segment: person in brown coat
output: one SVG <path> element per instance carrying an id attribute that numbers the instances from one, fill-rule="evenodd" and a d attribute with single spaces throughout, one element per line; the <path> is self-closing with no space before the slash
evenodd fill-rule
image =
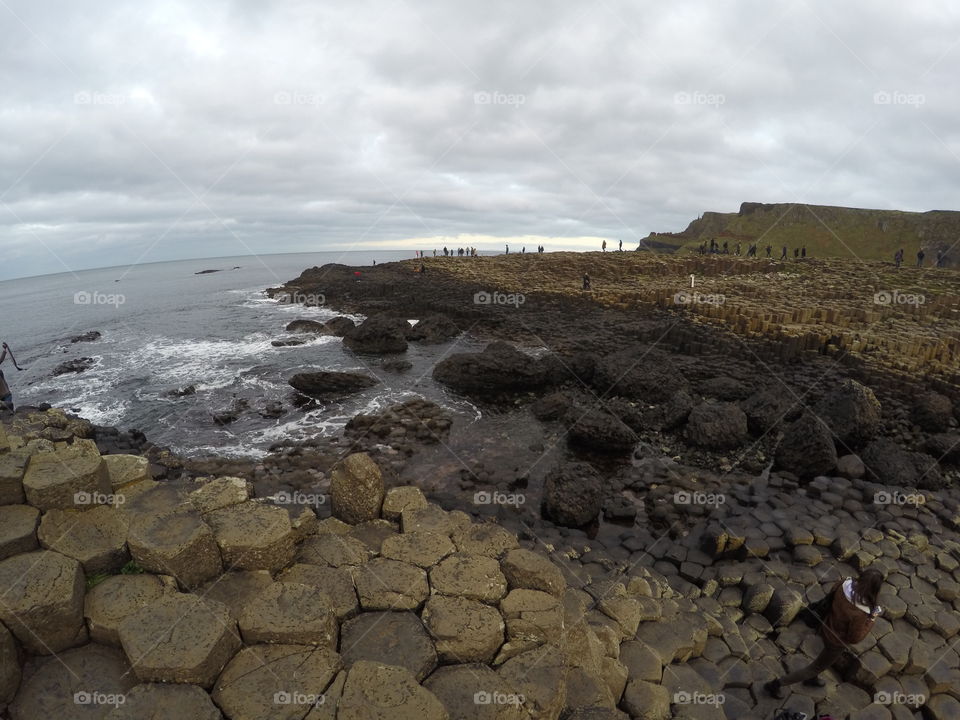
<path id="1" fill-rule="evenodd" d="M 857 579 L 847 578 L 837 583 L 829 594 L 829 609 L 822 620 L 821 630 L 824 646 L 818 656 L 808 665 L 794 672 L 767 682 L 763 687 L 772 697 L 782 699 L 782 688 L 798 682 L 817 687 L 825 685 L 819 675 L 838 661 L 847 647 L 862 641 L 869 633 L 882 611 L 878 604 L 878 596 L 883 583 L 883 575 L 875 569 L 867 569 L 862 572 Z"/>

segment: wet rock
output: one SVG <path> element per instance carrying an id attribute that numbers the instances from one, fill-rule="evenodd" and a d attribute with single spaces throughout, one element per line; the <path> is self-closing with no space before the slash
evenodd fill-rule
<path id="1" fill-rule="evenodd" d="M 387 371 L 397 373 L 401 373 L 410 370 L 414 365 L 408 360 L 397 359 L 395 358 L 384 361 L 381 365 L 382 368 Z"/>
<path id="2" fill-rule="evenodd" d="M 409 324 L 406 320 L 382 315 L 377 315 L 366 318 L 360 325 L 349 331 L 343 336 L 344 345 L 354 352 L 370 354 L 387 354 L 404 352 L 407 348 L 407 342 L 406 335 L 409 329 Z"/>
<path id="3" fill-rule="evenodd" d="M 344 316 L 338 316 L 326 321 L 323 325 L 323 334 L 327 334 L 339 337 L 343 337 L 348 333 L 355 329 L 356 325 L 352 319 Z"/>
<path id="4" fill-rule="evenodd" d="M 463 597 L 449 597 L 434 595 L 426 602 L 422 615 L 423 623 L 433 639 L 440 661 L 448 663 L 491 662 L 503 643 L 504 635 L 504 621 L 497 610 L 478 601 Z"/>
<path id="5" fill-rule="evenodd" d="M 0 562 L 0 587 L 4 588 L 4 598 L 0 606 L 0 619 L 28 651 L 39 655 L 57 653 L 84 641 L 86 632 L 83 622 L 84 577 L 79 562 L 53 551 L 41 550 L 13 556 Z"/>
<path id="6" fill-rule="evenodd" d="M 333 516 L 347 523 L 355 524 L 378 518 L 385 497 L 384 485 L 379 467 L 366 453 L 355 453 L 348 456 L 333 468 L 330 486 Z"/>
<path id="7" fill-rule="evenodd" d="M 544 514 L 556 523 L 570 527 L 577 527 L 585 525 L 596 519 L 601 509 L 603 493 L 599 475 L 593 467 L 586 463 L 568 463 L 557 468 L 546 479 L 544 490 Z"/>
<path id="8" fill-rule="evenodd" d="M 406 669 L 367 661 L 359 661 L 349 670 L 339 704 L 337 720 L 449 720 L 450 716 L 440 701 L 430 692 L 418 684 L 415 677 Z"/>
<path id="9" fill-rule="evenodd" d="M 456 353 L 438 362 L 433 371 L 434 379 L 461 392 L 491 400 L 507 394 L 532 391 L 545 387 L 552 381 L 542 364 L 509 344 L 502 342 L 493 342 L 480 353 Z"/>
<path id="10" fill-rule="evenodd" d="M 271 341 L 271 345 L 274 347 L 289 347 L 303 345 L 307 342 L 302 338 L 286 338 L 284 339 L 279 339 Z"/>
<path id="11" fill-rule="evenodd" d="M 119 636 L 126 655 L 132 661 L 133 671 L 142 682 L 155 682 L 191 683 L 209 689 L 226 663 L 240 647 L 240 637 L 225 605 L 189 594 L 172 594 L 151 602 L 123 620 L 119 627 Z"/>
<path id="12" fill-rule="evenodd" d="M 949 427 L 954 414 L 953 404 L 950 398 L 938 393 L 931 391 L 919 395 L 915 400 L 912 410 L 912 420 L 924 430 L 933 433 L 946 431 Z"/>
<path id="13" fill-rule="evenodd" d="M 84 333 L 71 337 L 70 342 L 74 344 L 80 342 L 93 342 L 99 340 L 102 334 L 98 331 L 89 331 Z"/>
<path id="14" fill-rule="evenodd" d="M 430 344 L 444 342 L 459 335 L 461 331 L 455 322 L 445 315 L 432 315 L 419 320 L 419 322 L 407 331 L 407 339 Z"/>
<path id="15" fill-rule="evenodd" d="M 305 319 L 298 319 L 288 323 L 285 327 L 286 332 L 309 333 L 323 333 L 324 327 L 324 323 L 313 320 Z"/>
<path id="16" fill-rule="evenodd" d="M 833 438 L 827 426 L 813 413 L 804 413 L 799 419 L 789 424 L 784 430 L 784 437 L 776 451 L 776 463 L 779 468 L 789 471 L 802 478 L 807 478 L 830 473 L 837 465 L 837 454 Z"/>
<path id="17" fill-rule="evenodd" d="M 825 422 L 836 437 L 838 443 L 851 449 L 859 447 L 874 437 L 879 429 L 881 421 L 881 406 L 872 390 L 852 379 L 844 379 L 839 386 L 827 393 L 815 408 L 816 414 Z"/>
<path id="18" fill-rule="evenodd" d="M 693 408 L 688 418 L 686 430 L 687 439 L 698 446 L 716 450 L 727 450 L 736 448 L 743 444 L 748 437 L 747 418 L 743 411 L 737 406 L 731 403 L 702 403 Z"/>
<path id="19" fill-rule="evenodd" d="M 82 373 L 94 366 L 96 362 L 93 358 L 87 357 L 82 357 L 76 359 L 65 361 L 57 365 L 51 374 L 54 377 L 72 373 Z"/>
<path id="20" fill-rule="evenodd" d="M 298 373 L 289 379 L 289 384 L 299 392 L 307 396 L 321 399 L 359 392 L 376 384 L 378 380 L 364 373 L 328 371 L 319 371 L 315 372 Z"/>
<path id="21" fill-rule="evenodd" d="M 571 444 L 599 452 L 612 453 L 622 453 L 631 451 L 637 441 L 637 437 L 633 430 L 612 414 L 596 409 L 590 409 L 578 417 L 569 430 L 568 437 Z"/>
<path id="22" fill-rule="evenodd" d="M 421 682 L 436 669 L 438 660 L 437 651 L 423 623 L 414 612 L 366 612 L 344 623 L 341 632 L 341 643 L 344 665 L 348 667 L 356 662 L 365 660 L 403 667 L 408 670 Z"/>

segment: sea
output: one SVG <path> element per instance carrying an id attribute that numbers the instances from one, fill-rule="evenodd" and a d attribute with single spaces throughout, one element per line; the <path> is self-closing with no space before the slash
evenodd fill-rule
<path id="1" fill-rule="evenodd" d="M 155 263 L 55 274 L 0 282 L 0 339 L 8 343 L 24 372 L 18 372 L 8 360 L 1 365 L 17 406 L 45 403 L 71 411 L 98 425 L 140 430 L 156 445 L 167 446 L 185 456 L 263 457 L 274 442 L 337 434 L 355 413 L 376 411 L 420 395 L 467 417 L 479 415 L 476 407 L 431 380 L 434 362 L 452 352 L 476 350 L 476 342 L 465 336 L 431 347 L 412 343 L 405 356 L 413 368 L 401 373 L 384 372 L 376 358 L 356 356 L 342 346 L 341 338 L 309 335 L 306 345 L 274 347 L 271 341 L 293 336 L 284 329 L 291 320 L 302 318 L 322 321 L 340 314 L 326 307 L 308 307 L 266 297 L 265 290 L 296 278 L 304 269 L 329 263 L 363 266 L 414 257 L 413 251 L 361 251 L 258 255 Z M 305 410 L 296 407 L 288 380 L 294 373 L 322 369 L 371 372 L 380 382 L 367 391 Z M 53 376 L 60 363 L 87 357 L 93 362 L 86 371 Z M 233 423 L 218 425 L 212 418 L 240 401 L 248 406 Z M 93 342 L 70 342 L 73 337 L 95 330 L 102 336 Z M 284 407 L 279 417 L 267 417 L 260 413 L 278 402 Z M 174 394 L 190 386 L 196 390 L 191 395 Z"/>

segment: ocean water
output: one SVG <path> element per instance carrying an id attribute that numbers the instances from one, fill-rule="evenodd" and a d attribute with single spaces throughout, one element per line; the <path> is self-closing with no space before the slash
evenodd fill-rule
<path id="1" fill-rule="evenodd" d="M 0 338 L 10 345 L 24 371 L 18 373 L 8 360 L 2 367 L 17 405 L 47 403 L 71 410 L 97 424 L 140 429 L 155 443 L 168 446 L 185 455 L 262 456 L 273 442 L 336 433 L 356 412 L 369 412 L 420 395 L 462 413 L 476 414 L 475 408 L 431 380 L 430 372 L 436 360 L 452 350 L 472 350 L 476 345 L 466 336 L 435 347 L 411 344 L 406 356 L 414 368 L 399 374 L 382 371 L 377 358 L 356 356 L 342 346 L 340 338 L 311 336 L 306 345 L 277 348 L 270 341 L 290 336 L 283 327 L 296 318 L 324 320 L 339 314 L 325 307 L 304 307 L 266 298 L 264 290 L 297 277 L 306 268 L 333 262 L 360 266 L 412 257 L 410 251 L 290 254 L 179 261 L 67 273 L 0 282 Z M 295 407 L 287 380 L 293 373 L 315 369 L 369 371 L 382 382 L 369 390 L 306 412 Z M 57 364 L 82 357 L 92 358 L 93 365 L 83 373 L 51 376 Z M 213 414 L 230 408 L 239 399 L 250 405 L 232 425 L 217 426 Z M 278 418 L 264 418 L 257 412 L 273 402 L 282 402 L 285 412 Z M 94 329 L 103 335 L 98 341 L 71 343 L 69 338 Z M 195 385 L 196 394 L 175 398 L 169 391 Z M 210 268 L 220 272 L 196 275 Z"/>

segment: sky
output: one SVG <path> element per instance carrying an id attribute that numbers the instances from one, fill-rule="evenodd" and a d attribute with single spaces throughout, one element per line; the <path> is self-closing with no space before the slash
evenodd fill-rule
<path id="1" fill-rule="evenodd" d="M 955 89 L 960 63 L 960 4 L 946 0 L 762 0 L 647 2 L 608 0 L 467 3 L 444 0 L 266 2 L 250 0 L 99 2 L 0 0 L 0 279 L 79 269 L 185 258 L 321 250 L 440 247 L 467 244 L 498 250 L 508 243 L 595 250 L 603 238 L 632 248 L 651 231 L 679 231 L 705 210 L 735 212 L 743 201 L 794 202 L 908 210 L 955 209 L 960 171 L 960 96 Z"/>

